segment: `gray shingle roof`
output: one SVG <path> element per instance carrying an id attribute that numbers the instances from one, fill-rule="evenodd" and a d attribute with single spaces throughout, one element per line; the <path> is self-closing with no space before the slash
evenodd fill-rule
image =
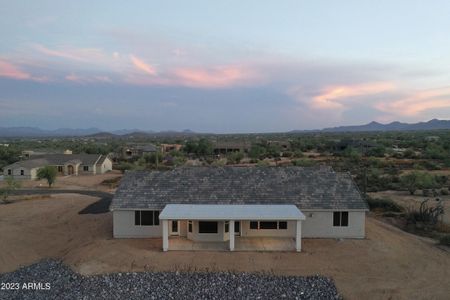
<path id="1" fill-rule="evenodd" d="M 33 168 L 42 167 L 48 165 L 63 165 L 70 162 L 76 163 L 80 163 L 84 165 L 94 165 L 96 162 L 101 160 L 102 155 L 98 154 L 48 154 L 46 155 L 39 155 L 33 156 L 29 159 L 17 162 L 11 165 L 4 167 L 4 169 L 12 168 L 21 168 L 19 167 L 28 168 Z"/>
<path id="2" fill-rule="evenodd" d="M 124 176 L 115 195 L 111 204 L 111 209 L 162 209 L 167 204 L 295 204 L 301 209 L 346 209 L 367 210 L 367 205 L 349 174 L 335 172 L 330 168 L 276 167 L 194 167 L 190 168 L 180 168 L 169 171 L 157 171 L 149 172 L 141 171 L 127 172 Z"/>

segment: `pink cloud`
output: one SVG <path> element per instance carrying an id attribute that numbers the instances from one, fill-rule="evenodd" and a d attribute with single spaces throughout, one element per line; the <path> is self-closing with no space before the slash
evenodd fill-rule
<path id="1" fill-rule="evenodd" d="M 407 95 L 399 99 L 379 102 L 375 107 L 379 110 L 391 114 L 403 116 L 416 116 L 427 110 L 443 108 L 450 108 L 450 87 L 443 87 L 445 88 L 429 89 L 431 90 L 420 91 Z"/>
<path id="2" fill-rule="evenodd" d="M 374 82 L 376 83 L 371 83 L 355 85 L 351 85 L 331 86 L 326 88 L 322 90 L 321 94 L 317 95 L 313 99 L 312 105 L 317 108 L 322 109 L 336 109 L 345 108 L 343 102 L 353 97 L 373 95 L 382 93 L 394 90 L 395 88 L 394 84 L 387 82 Z"/>
<path id="3" fill-rule="evenodd" d="M 152 66 L 144 62 L 144 61 L 133 55 L 130 55 L 131 60 L 134 66 L 139 70 L 150 75 L 154 76 L 157 74 L 156 69 Z"/>
<path id="4" fill-rule="evenodd" d="M 243 67 L 235 66 L 226 66 L 222 67 L 217 67 L 212 69 L 192 68 L 179 68 L 174 71 L 175 79 L 178 82 L 182 85 L 193 87 L 215 88 L 226 87 L 236 84 L 240 84 L 246 81 L 254 80 L 256 76 L 249 70 Z"/>
<path id="5" fill-rule="evenodd" d="M 108 57 L 101 49 L 93 48 L 84 48 L 64 47 L 57 49 L 51 49 L 39 44 L 35 44 L 37 45 L 33 45 L 34 49 L 48 56 L 63 58 L 71 60 L 96 63 L 106 61 Z"/>
<path id="6" fill-rule="evenodd" d="M 18 67 L 13 64 L 3 60 L 0 60 L 0 76 L 2 77 L 6 77 L 19 80 L 23 80 L 32 79 L 31 75 L 24 71 L 23 71 Z"/>

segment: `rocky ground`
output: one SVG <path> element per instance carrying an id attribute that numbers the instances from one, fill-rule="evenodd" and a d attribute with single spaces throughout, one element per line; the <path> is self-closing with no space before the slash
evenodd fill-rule
<path id="1" fill-rule="evenodd" d="M 127 273 L 117 273 L 93 276 L 83 276 L 76 273 L 56 260 L 44 260 L 30 266 L 21 268 L 14 272 L 1 274 L 0 279 L 2 286 L 0 292 L 0 299 L 96 299 L 100 298 L 109 299 L 265 299 L 340 299 L 333 281 L 325 277 L 319 276 L 302 277 L 298 276 L 279 276 L 262 274 L 219 272 L 207 273 L 153 272 Z"/>

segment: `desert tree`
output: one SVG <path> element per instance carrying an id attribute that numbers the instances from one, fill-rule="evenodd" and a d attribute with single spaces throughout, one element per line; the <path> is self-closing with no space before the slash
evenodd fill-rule
<path id="1" fill-rule="evenodd" d="M 21 187 L 20 182 L 16 181 L 12 176 L 9 176 L 5 178 L 5 186 L 1 188 L 0 189 L 0 197 L 1 195 L 2 202 L 6 203 L 9 196 L 13 191 Z"/>
<path id="2" fill-rule="evenodd" d="M 46 180 L 50 188 L 52 185 L 56 180 L 57 173 L 57 169 L 55 167 L 51 166 L 46 166 L 44 167 L 39 169 L 37 173 L 37 177 L 39 180 L 44 179 Z"/>

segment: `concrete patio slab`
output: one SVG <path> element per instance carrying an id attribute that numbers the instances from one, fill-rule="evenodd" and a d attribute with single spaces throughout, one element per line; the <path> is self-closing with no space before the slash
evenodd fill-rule
<path id="1" fill-rule="evenodd" d="M 295 238 L 261 237 L 236 237 L 235 242 L 235 251 L 295 251 Z M 183 237 L 169 237 L 169 251 L 187 251 L 191 250 L 198 251 L 229 251 L 229 241 L 219 242 L 207 242 L 193 241 Z"/>

